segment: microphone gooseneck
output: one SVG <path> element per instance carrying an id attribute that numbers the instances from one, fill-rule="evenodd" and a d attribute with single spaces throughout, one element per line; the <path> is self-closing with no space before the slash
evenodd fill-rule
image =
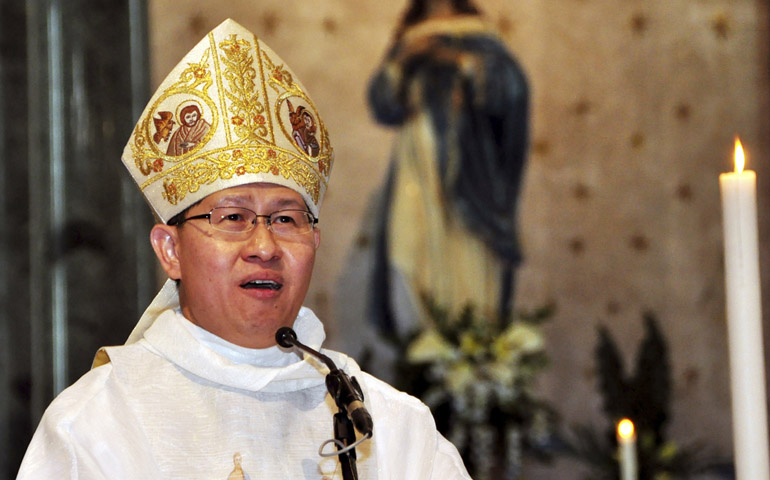
<path id="1" fill-rule="evenodd" d="M 297 340 L 296 332 L 291 327 L 281 327 L 276 333 L 276 340 L 279 346 L 286 348 L 296 347 L 322 360 L 331 371 L 339 370 L 330 358 L 323 354 L 303 344 Z"/>
<path id="2" fill-rule="evenodd" d="M 333 361 L 325 355 L 299 342 L 295 331 L 289 327 L 281 327 L 276 333 L 276 341 L 281 347 L 288 348 L 296 347 L 323 361 L 330 371 L 326 378 L 327 389 L 339 408 L 345 412 L 357 430 L 363 435 L 372 436 L 373 422 L 371 417 L 364 405 L 364 396 L 362 390 L 355 377 L 350 377 L 343 371 L 337 368 Z"/>

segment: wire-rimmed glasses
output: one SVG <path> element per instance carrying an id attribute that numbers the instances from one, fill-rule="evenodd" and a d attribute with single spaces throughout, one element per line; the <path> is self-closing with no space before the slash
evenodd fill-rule
<path id="1" fill-rule="evenodd" d="M 201 219 L 207 219 L 212 227 L 217 230 L 229 233 L 246 233 L 256 228 L 258 217 L 266 218 L 266 227 L 275 234 L 283 236 L 299 235 L 311 232 L 318 221 L 309 211 L 294 209 L 288 209 L 276 211 L 266 215 L 260 215 L 249 209 L 241 207 L 215 207 L 208 213 L 184 218 L 174 223 L 174 225 L 180 225 L 190 220 Z"/>

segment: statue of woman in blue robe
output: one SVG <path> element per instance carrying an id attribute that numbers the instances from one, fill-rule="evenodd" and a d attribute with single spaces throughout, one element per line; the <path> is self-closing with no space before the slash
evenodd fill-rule
<path id="1" fill-rule="evenodd" d="M 470 0 L 412 0 L 392 45 L 369 85 L 369 101 L 377 122 L 398 128 L 380 221 L 371 313 L 383 330 L 394 333 L 407 331 L 426 322 L 426 299 L 454 316 L 471 305 L 478 316 L 505 321 L 511 310 L 514 270 L 521 259 L 516 226 L 516 208 L 528 147 L 529 90 L 524 71 Z"/>

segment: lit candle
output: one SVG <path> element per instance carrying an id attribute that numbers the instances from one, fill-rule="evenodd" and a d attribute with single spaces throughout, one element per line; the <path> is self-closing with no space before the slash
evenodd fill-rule
<path id="1" fill-rule="evenodd" d="M 745 159 L 740 141 L 736 137 L 735 148 L 735 172 L 721 174 L 719 178 L 722 199 L 727 312 L 735 463 L 738 480 L 770 480 L 768 456 L 768 435 L 766 406 L 763 344 L 757 224 L 756 181 L 755 171 L 743 170 Z"/>
<path id="2" fill-rule="evenodd" d="M 620 476 L 621 480 L 637 480 L 638 472 L 636 446 L 636 435 L 634 425 L 632 421 L 628 419 L 623 419 L 618 423 L 617 428 L 618 452 L 620 467 Z"/>

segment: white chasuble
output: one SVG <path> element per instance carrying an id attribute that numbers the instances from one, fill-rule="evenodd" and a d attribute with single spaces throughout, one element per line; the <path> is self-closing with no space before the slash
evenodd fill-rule
<path id="1" fill-rule="evenodd" d="M 255 350 L 235 346 L 193 325 L 174 309 L 161 313 L 137 343 L 105 349 L 111 362 L 91 371 L 57 397 L 47 409 L 24 459 L 18 478 L 95 479 L 271 479 L 342 480 L 342 473 L 336 457 L 324 458 L 317 453 L 322 443 L 333 437 L 332 415 L 338 410 L 325 388 L 326 367 L 320 362 L 277 347 Z M 374 436 L 356 448 L 358 473 L 361 480 L 469 479 L 455 448 L 437 432 L 431 415 L 426 405 L 361 371 L 352 359 L 335 351 L 323 350 L 339 368 L 356 377 L 364 390 L 365 403 L 374 420 Z M 321 323 L 310 310 L 303 308 L 294 324 L 299 340 L 317 350 L 326 336 Z M 328 444 L 324 451 L 332 451 L 334 446 Z"/>

